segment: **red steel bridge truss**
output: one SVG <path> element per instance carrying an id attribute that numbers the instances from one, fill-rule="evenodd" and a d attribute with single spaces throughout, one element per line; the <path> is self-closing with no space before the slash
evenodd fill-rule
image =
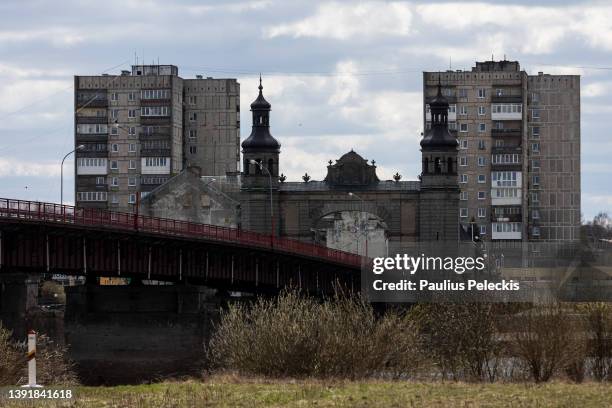
<path id="1" fill-rule="evenodd" d="M 89 208 L 81 208 L 65 205 L 0 198 L 0 272 L 53 273 L 91 277 L 116 276 L 178 282 L 182 281 L 230 290 L 241 290 L 259 292 L 275 292 L 287 286 L 297 287 L 312 293 L 331 293 L 336 285 L 359 290 L 361 264 L 365 260 L 357 255 L 313 244 L 238 229 Z"/>

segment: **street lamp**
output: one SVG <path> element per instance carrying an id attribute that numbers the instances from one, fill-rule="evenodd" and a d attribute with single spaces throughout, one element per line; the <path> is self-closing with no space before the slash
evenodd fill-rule
<path id="1" fill-rule="evenodd" d="M 61 183 L 60 204 L 63 205 L 63 167 L 65 159 L 71 154 L 79 150 L 81 150 L 85 149 L 85 145 L 79 145 L 73 150 L 67 153 L 63 158 L 61 162 Z"/>
<path id="2" fill-rule="evenodd" d="M 365 253 L 366 259 L 368 256 L 368 238 L 367 221 L 367 217 L 366 219 L 366 224 L 364 228 L 365 234 Z M 354 197 L 361 201 L 361 212 L 364 213 L 364 207 L 365 201 L 361 197 L 356 194 L 352 192 L 347 193 L 350 197 Z M 358 247 L 358 253 L 359 251 L 359 245 Z"/>
<path id="3" fill-rule="evenodd" d="M 270 205 L 271 225 L 271 237 L 272 247 L 274 244 L 274 238 L 275 234 L 274 227 L 274 219 L 273 204 L 272 181 L 272 177 L 270 172 L 268 168 L 264 166 L 262 162 L 251 159 L 249 162 L 254 165 L 258 166 L 262 171 L 264 170 L 267 172 L 269 179 Z"/>

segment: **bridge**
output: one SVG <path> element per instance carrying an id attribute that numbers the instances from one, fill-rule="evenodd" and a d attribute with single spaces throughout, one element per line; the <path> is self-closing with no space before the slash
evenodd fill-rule
<path id="1" fill-rule="evenodd" d="M 358 290 L 360 270 L 363 260 L 360 256 L 314 244 L 237 229 L 133 214 L 49 203 L 0 198 L 0 272 L 53 273 L 84 276 L 88 278 L 105 276 L 192 283 L 227 290 L 273 293 L 287 286 L 298 287 L 307 292 L 323 294 L 332 293 L 335 283 Z"/>

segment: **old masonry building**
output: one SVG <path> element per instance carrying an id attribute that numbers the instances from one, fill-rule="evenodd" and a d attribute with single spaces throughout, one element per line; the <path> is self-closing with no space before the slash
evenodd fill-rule
<path id="1" fill-rule="evenodd" d="M 378 256 L 397 251 L 418 241 L 457 241 L 460 233 L 458 218 L 459 189 L 457 175 L 457 139 L 448 130 L 448 101 L 442 94 L 440 85 L 436 96 L 430 101 L 431 125 L 420 142 L 422 155 L 422 171 L 418 181 L 403 181 L 398 173 L 393 180 L 380 180 L 377 175 L 375 161 L 369 162 L 353 150 L 328 165 L 326 179 L 319 181 L 311 180 L 307 174 L 302 177 L 303 181 L 287 181 L 281 170 L 281 144 L 270 132 L 270 104 L 264 97 L 261 79 L 258 96 L 251 105 L 252 117 L 252 133 L 242 143 L 242 173 L 216 177 L 204 176 L 198 167 L 189 167 L 154 190 L 142 200 L 140 209 L 143 214 L 245 229 L 310 242 L 316 242 L 333 248 L 371 256 Z"/>

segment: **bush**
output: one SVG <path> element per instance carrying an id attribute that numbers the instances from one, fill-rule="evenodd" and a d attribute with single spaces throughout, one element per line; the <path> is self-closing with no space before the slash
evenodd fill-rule
<path id="1" fill-rule="evenodd" d="M 526 372 L 536 383 L 548 381 L 552 376 L 560 370 L 570 368 L 570 374 L 573 364 L 574 369 L 581 366 L 576 364 L 576 347 L 579 333 L 573 333 L 571 315 L 566 308 L 557 303 L 553 303 L 532 308 L 522 313 L 518 317 L 519 326 L 515 328 L 513 338 L 513 351 L 515 356 L 520 359 Z M 582 364 L 578 359 L 578 364 Z"/>
<path id="2" fill-rule="evenodd" d="M 411 321 L 408 316 L 393 311 L 378 319 L 371 306 L 362 298 L 338 293 L 334 299 L 321 303 L 314 299 L 301 296 L 297 291 L 287 291 L 275 299 L 260 299 L 250 307 L 243 305 L 232 305 L 222 314 L 220 323 L 209 344 L 208 356 L 214 367 L 235 370 L 245 373 L 277 377 L 330 377 L 355 379 L 370 376 L 386 375 L 397 376 L 412 372 L 423 362 Z"/>
<path id="3" fill-rule="evenodd" d="M 0 386 L 14 385 L 19 383 L 22 373 L 22 365 L 25 364 L 25 358 L 18 352 L 16 343 L 11 340 L 12 332 L 4 327 L 0 320 Z"/>
<path id="4" fill-rule="evenodd" d="M 580 309 L 585 315 L 586 324 L 590 334 L 590 340 L 588 350 L 588 354 L 592 359 L 592 373 L 594 378 L 599 381 L 612 380 L 612 306 L 608 303 L 589 303 L 581 306 Z"/>
<path id="5" fill-rule="evenodd" d="M 434 360 L 443 378 L 476 380 L 481 381 L 494 381 L 498 374 L 498 365 L 502 350 L 501 344 L 496 337 L 498 333 L 495 304 L 479 302 L 462 302 L 453 304 L 445 303 L 438 303 L 424 304 L 417 306 L 413 312 L 419 324 L 419 329 L 429 352 Z"/>

